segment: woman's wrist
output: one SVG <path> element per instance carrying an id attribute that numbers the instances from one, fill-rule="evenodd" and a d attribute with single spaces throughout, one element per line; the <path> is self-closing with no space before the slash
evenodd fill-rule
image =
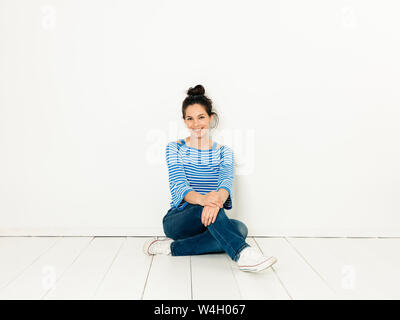
<path id="1" fill-rule="evenodd" d="M 219 194 L 220 198 L 223 203 L 227 200 L 229 196 L 229 192 L 226 189 L 222 188 L 218 190 L 217 193 Z"/>
<path id="2" fill-rule="evenodd" d="M 189 203 L 192 204 L 202 204 L 204 196 L 201 194 L 193 190 L 191 190 L 185 195 L 184 200 Z"/>
<path id="3" fill-rule="evenodd" d="M 198 205 L 204 206 L 204 202 L 205 196 L 199 193 L 198 194 L 197 200 L 197 204 L 200 204 Z"/>

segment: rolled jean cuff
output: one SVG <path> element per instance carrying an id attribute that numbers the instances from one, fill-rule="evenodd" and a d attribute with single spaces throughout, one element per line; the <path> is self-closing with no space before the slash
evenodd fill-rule
<path id="1" fill-rule="evenodd" d="M 170 245 L 171 256 L 172 256 L 176 255 L 174 253 L 174 247 L 175 241 L 173 241 Z"/>
<path id="2" fill-rule="evenodd" d="M 239 249 L 235 255 L 233 260 L 236 262 L 237 262 L 240 256 L 241 251 L 247 247 L 250 247 L 250 245 L 246 243 L 240 248 Z"/>

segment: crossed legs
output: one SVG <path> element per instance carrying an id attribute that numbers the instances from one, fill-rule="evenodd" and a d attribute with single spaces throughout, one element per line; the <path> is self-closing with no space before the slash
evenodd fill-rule
<path id="1" fill-rule="evenodd" d="M 201 217 L 203 206 L 198 205 L 188 204 L 181 212 L 175 209 L 169 210 L 163 219 L 163 225 L 166 236 L 175 240 L 171 245 L 171 255 L 176 256 L 226 252 L 232 260 L 237 261 L 240 251 L 249 245 L 245 241 L 248 231 L 246 225 L 240 221 L 235 219 L 231 219 L 227 217 L 223 208 L 220 209 L 215 222 L 206 227 L 201 223 Z"/>

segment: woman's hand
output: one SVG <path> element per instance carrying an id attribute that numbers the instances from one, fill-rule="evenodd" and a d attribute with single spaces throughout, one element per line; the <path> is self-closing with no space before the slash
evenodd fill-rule
<path id="1" fill-rule="evenodd" d="M 205 205 L 203 209 L 201 219 L 202 222 L 206 227 L 212 223 L 214 223 L 219 212 L 220 208 L 215 206 L 209 206 Z"/>
<path id="2" fill-rule="evenodd" d="M 211 191 L 202 197 L 202 201 L 201 201 L 200 205 L 204 207 L 205 206 L 215 206 L 219 208 L 222 208 L 223 206 L 223 202 L 219 193 L 215 191 Z"/>

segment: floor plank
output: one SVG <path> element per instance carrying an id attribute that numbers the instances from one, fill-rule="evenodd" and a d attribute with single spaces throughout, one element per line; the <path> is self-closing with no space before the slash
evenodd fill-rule
<path id="1" fill-rule="evenodd" d="M 165 299 L 176 300 L 191 300 L 191 285 L 190 262 L 190 256 L 153 255 L 151 266 L 148 277 L 143 296 L 143 300 L 161 300 Z"/>
<path id="2" fill-rule="evenodd" d="M 44 299 L 92 299 L 114 260 L 125 238 L 123 237 L 95 237 L 88 247 L 81 254 L 73 264 L 66 271 L 56 283 L 55 287 L 50 290 L 44 297 Z"/>
<path id="3" fill-rule="evenodd" d="M 60 239 L 56 237 L 0 237 L 0 257 L 1 261 L 0 266 L 0 292 L 4 290 L 10 284 L 14 281 L 37 259 Z"/>
<path id="4" fill-rule="evenodd" d="M 400 239 L 386 239 L 334 238 L 292 238 L 288 239 L 310 262 L 335 290 L 341 299 L 399 299 L 400 295 L 398 289 L 400 285 L 400 278 L 398 270 L 400 270 Z"/>
<path id="5" fill-rule="evenodd" d="M 141 238 L 127 237 L 119 253 L 102 283 L 95 295 L 95 299 L 133 299 L 137 300 L 141 299 L 152 259 L 153 258 L 142 253 L 143 243 L 149 238 Z"/>
<path id="6" fill-rule="evenodd" d="M 229 259 L 230 264 L 237 284 L 239 288 L 242 299 L 263 300 L 285 300 L 290 299 L 290 297 L 283 286 L 272 267 L 257 273 L 245 272 L 242 271 L 238 268 L 237 263 Z M 245 240 L 249 245 L 258 249 L 259 249 L 256 242 L 253 237 L 249 237 Z"/>
<path id="7" fill-rule="evenodd" d="M 229 261 L 230 257 L 225 253 L 211 253 L 213 254 L 197 255 L 191 256 L 192 278 L 192 283 L 193 299 L 197 300 L 210 299 L 208 300 L 227 299 L 242 299 L 238 285 Z"/>
<path id="8" fill-rule="evenodd" d="M 0 299 L 153 299 L 157 300 L 204 299 L 369 299 L 400 299 L 398 291 L 400 284 L 400 238 L 298 238 L 294 237 L 282 238 L 249 237 L 246 241 L 251 245 L 258 248 L 266 255 L 274 255 L 279 261 L 271 267 L 258 273 L 243 272 L 239 270 L 236 263 L 225 253 L 177 257 L 159 255 L 150 257 L 142 253 L 144 237 L 0 237 Z"/>
<path id="9" fill-rule="evenodd" d="M 15 280 L 4 289 L 0 294 L 0 299 L 40 299 L 54 285 L 58 279 L 89 242 L 91 238 L 89 237 L 71 237 L 67 238 L 58 238 L 58 241 L 46 252 L 41 256 L 31 265 Z M 27 247 L 22 255 L 25 255 L 30 248 Z"/>
<path id="10" fill-rule="evenodd" d="M 334 291 L 320 276 L 310 265 L 289 243 L 285 238 L 254 238 L 265 255 L 272 255 L 276 257 L 278 261 L 274 264 L 273 268 L 292 299 L 296 300 L 301 299 L 313 299 L 317 300 L 328 299 L 336 299 L 336 295 Z"/>

